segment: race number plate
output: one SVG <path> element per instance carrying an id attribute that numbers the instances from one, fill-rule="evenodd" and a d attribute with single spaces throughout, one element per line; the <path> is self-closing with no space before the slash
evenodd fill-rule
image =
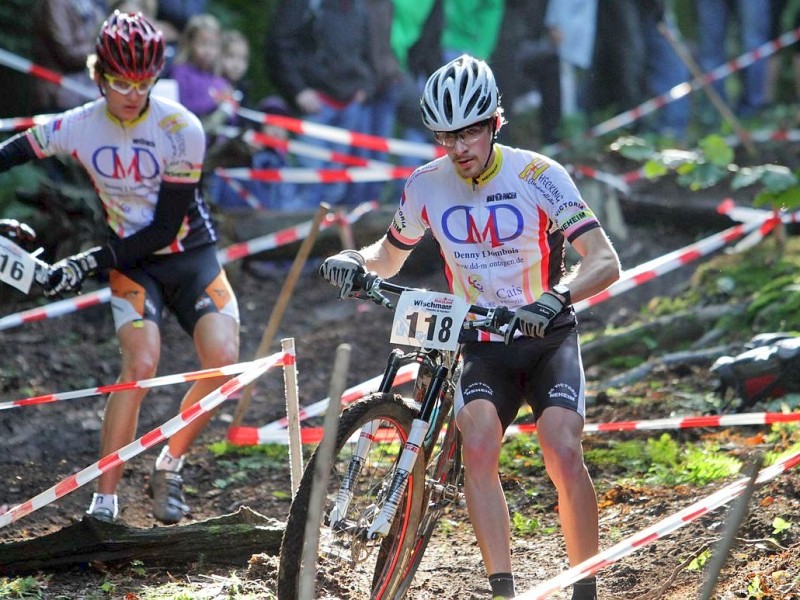
<path id="1" fill-rule="evenodd" d="M 0 236 L 0 281 L 10 285 L 27 294 L 30 289 L 34 277 L 37 261 L 28 253 L 7 238 Z"/>
<path id="2" fill-rule="evenodd" d="M 407 291 L 402 293 L 397 303 L 392 330 L 391 343 L 410 346 L 448 350 L 456 350 L 462 324 L 468 313 L 469 305 L 466 301 L 453 295 L 431 291 Z"/>

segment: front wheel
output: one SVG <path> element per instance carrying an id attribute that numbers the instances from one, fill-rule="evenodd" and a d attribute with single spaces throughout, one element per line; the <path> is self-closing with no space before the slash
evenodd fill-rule
<path id="1" fill-rule="evenodd" d="M 377 600 L 401 598 L 400 589 L 422 513 L 423 503 L 425 467 L 422 460 L 416 461 L 387 535 L 369 541 L 365 535 L 366 529 L 382 506 L 401 451 L 410 431 L 415 412 L 397 396 L 386 394 L 373 394 L 349 406 L 341 415 L 332 463 L 318 529 L 319 541 L 317 552 L 317 597 L 323 597 L 323 588 L 332 586 L 331 595 L 343 598 L 371 598 Z M 291 506 L 281 545 L 277 589 L 278 600 L 296 600 L 298 596 L 302 554 L 306 536 L 306 525 L 317 456 L 316 451 L 310 458 Z M 342 483 L 348 473 L 359 433 L 367 425 L 373 427 L 373 441 L 352 485 L 352 496 L 346 514 L 331 518 Z"/>

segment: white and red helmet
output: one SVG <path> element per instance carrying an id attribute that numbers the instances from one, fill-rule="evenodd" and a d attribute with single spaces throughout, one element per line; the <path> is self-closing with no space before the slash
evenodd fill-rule
<path id="1" fill-rule="evenodd" d="M 440 68 L 430 76 L 426 83 L 420 103 L 423 123 L 429 129 L 435 131 L 455 131 L 487 119 L 494 115 L 499 105 L 499 94 L 493 73 L 485 62 L 464 54 Z"/>
<path id="2" fill-rule="evenodd" d="M 140 81 L 157 77 L 165 65 L 165 44 L 162 32 L 140 13 L 122 13 L 116 11 L 103 24 L 98 35 L 96 46 L 97 64 L 104 72 L 132 81 Z"/>

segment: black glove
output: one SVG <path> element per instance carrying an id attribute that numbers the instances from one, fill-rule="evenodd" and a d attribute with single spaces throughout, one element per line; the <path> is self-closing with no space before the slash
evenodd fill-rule
<path id="1" fill-rule="evenodd" d="M 96 254 L 101 248 L 92 249 L 63 259 L 51 266 L 47 275 L 47 281 L 44 286 L 44 295 L 48 297 L 54 297 L 66 292 L 76 292 L 80 290 L 83 280 L 94 272 L 98 267 Z"/>
<path id="2" fill-rule="evenodd" d="M 546 330 L 559 313 L 564 309 L 565 305 L 556 295 L 545 291 L 534 303 L 516 309 L 514 316 L 508 326 L 505 336 L 505 343 L 509 344 L 513 338 L 515 330 L 519 329 L 524 336 L 541 338 L 545 336 Z"/>
<path id="3" fill-rule="evenodd" d="M 320 267 L 319 271 L 321 276 L 335 286 L 340 287 L 339 298 L 342 299 L 349 297 L 352 291 L 355 278 L 357 274 L 366 274 L 365 258 L 354 250 L 345 250 L 337 254 L 330 257 L 325 260 Z"/>
<path id="4" fill-rule="evenodd" d="M 32 228 L 26 224 L 20 222 L 15 219 L 4 218 L 0 220 L 0 234 L 22 245 L 33 242 L 36 238 L 36 234 Z"/>

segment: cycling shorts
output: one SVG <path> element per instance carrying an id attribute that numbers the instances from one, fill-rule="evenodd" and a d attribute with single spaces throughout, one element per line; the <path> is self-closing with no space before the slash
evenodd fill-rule
<path id="1" fill-rule="evenodd" d="M 116 331 L 129 322 L 148 320 L 160 325 L 165 306 L 175 315 L 183 329 L 191 336 L 199 319 L 206 314 L 213 313 L 225 314 L 239 322 L 239 312 L 236 297 L 217 258 L 215 246 L 209 245 L 175 254 L 164 254 L 150 255 L 133 268 L 115 269 L 110 271 L 111 302 Z"/>
<path id="2" fill-rule="evenodd" d="M 553 330 L 544 338 L 523 337 L 514 339 L 510 345 L 499 342 L 468 342 L 463 345 L 463 368 L 456 391 L 455 405 L 457 413 L 467 403 L 480 398 L 494 403 L 504 431 L 513 422 L 524 400 L 532 408 L 536 421 L 547 407 L 558 406 L 573 410 L 585 418 L 585 380 L 577 331 L 573 324 Z"/>

